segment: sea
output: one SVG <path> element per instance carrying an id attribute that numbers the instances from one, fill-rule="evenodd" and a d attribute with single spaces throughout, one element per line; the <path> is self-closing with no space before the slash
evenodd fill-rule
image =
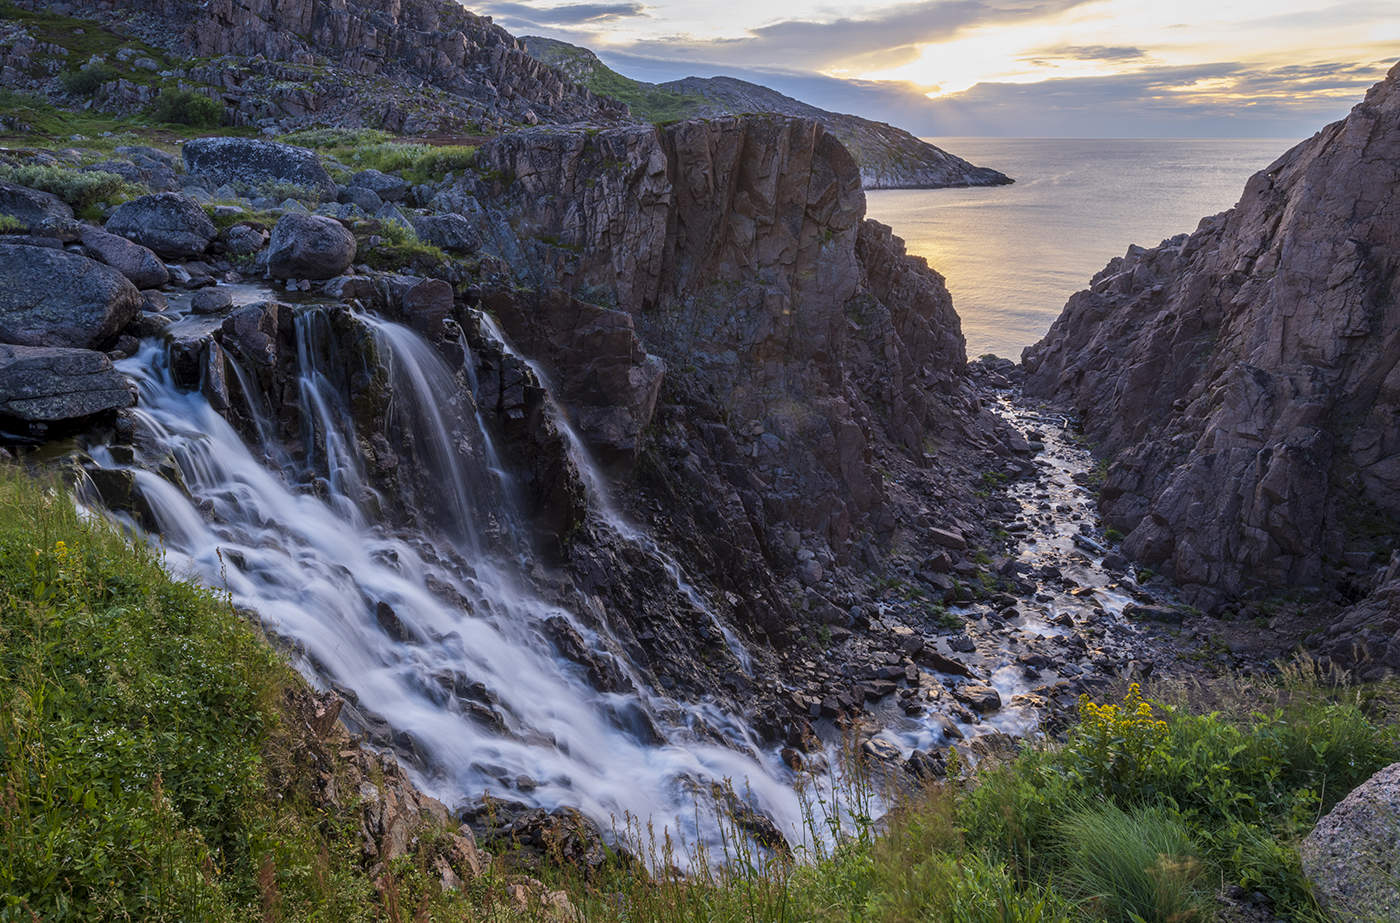
<path id="1" fill-rule="evenodd" d="M 930 142 L 973 163 L 1002 171 L 1017 181 L 1009 186 L 967 189 L 867 191 L 867 215 L 888 225 L 906 241 L 910 253 L 928 258 L 930 266 L 945 276 L 972 358 L 989 353 L 1019 360 L 1022 349 L 1043 337 L 1071 294 L 1086 287 L 1091 277 L 1132 244 L 1149 247 L 1177 234 L 1194 230 L 1202 218 L 1228 209 L 1237 202 L 1249 177 L 1275 160 L 1298 140 L 1189 140 L 930 138 Z"/>

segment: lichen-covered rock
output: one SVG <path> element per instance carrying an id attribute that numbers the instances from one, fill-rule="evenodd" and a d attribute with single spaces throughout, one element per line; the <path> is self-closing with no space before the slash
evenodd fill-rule
<path id="1" fill-rule="evenodd" d="M 135 403 L 134 389 L 114 367 L 106 355 L 93 350 L 0 345 L 0 416 L 31 422 L 53 423 L 79 419 L 107 411 L 128 407 Z"/>
<path id="2" fill-rule="evenodd" d="M 268 256 L 268 272 L 275 278 L 325 280 L 337 276 L 350 266 L 356 256 L 356 242 L 353 234 L 336 220 L 324 216 L 288 214 L 280 218 L 271 234 Z"/>
<path id="3" fill-rule="evenodd" d="M 0 342 L 22 345 L 87 348 L 104 346 L 141 311 L 142 298 L 136 287 L 117 270 L 83 256 L 61 250 L 0 243 Z"/>
<path id="4" fill-rule="evenodd" d="M 416 216 L 410 219 L 416 235 L 423 241 L 450 253 L 467 254 L 474 252 L 480 245 L 482 239 L 474 224 L 462 215 L 452 213 L 443 215 Z"/>
<path id="5" fill-rule="evenodd" d="M 215 226 L 198 204 L 181 194 L 166 192 L 140 197 L 117 207 L 104 225 L 108 231 L 147 247 L 163 258 L 170 259 L 196 258 L 203 254 L 217 233 Z"/>
<path id="6" fill-rule="evenodd" d="M 1252 589 L 1369 583 L 1369 572 L 1347 573 L 1348 556 L 1374 554 L 1378 537 L 1400 525 L 1400 69 L 1398 65 L 1344 120 L 1329 126 L 1250 179 L 1237 207 L 1150 251 L 1135 247 L 1094 277 L 1089 290 L 1074 295 L 1044 340 L 1024 352 L 1027 392 L 1068 402 L 1081 414 L 1087 434 L 1111 463 L 1100 497 L 1108 523 L 1126 534 L 1125 553 L 1184 585 L 1195 602 L 1206 607 Z"/>
<path id="7" fill-rule="evenodd" d="M 267 140 L 226 137 L 211 137 L 188 141 L 181 150 L 188 174 L 208 183 L 210 188 L 226 185 L 242 190 L 255 191 L 267 186 L 292 186 L 310 191 L 324 200 L 334 200 L 338 188 L 315 153 L 306 149 Z"/>
<path id="8" fill-rule="evenodd" d="M 22 223 L 27 230 L 39 228 L 48 220 L 71 220 L 74 216 L 72 209 L 58 197 L 49 193 L 9 183 L 0 182 L 0 214 L 13 218 Z"/>
<path id="9" fill-rule="evenodd" d="M 91 226 L 83 226 L 80 239 L 85 250 L 91 256 L 119 271 L 139 289 L 159 288 L 169 282 L 169 273 L 164 263 L 148 248 L 127 239 Z"/>
<path id="10" fill-rule="evenodd" d="M 1400 762 L 1384 768 L 1355 789 L 1320 820 L 1300 846 L 1303 868 L 1325 910 L 1341 923 L 1371 923 L 1396 919 L 1400 901 Z"/>

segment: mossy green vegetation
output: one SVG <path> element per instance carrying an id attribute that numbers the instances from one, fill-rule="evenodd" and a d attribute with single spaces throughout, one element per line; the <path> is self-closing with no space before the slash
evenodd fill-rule
<path id="1" fill-rule="evenodd" d="M 151 118 L 161 123 L 199 128 L 211 128 L 219 126 L 225 118 L 226 108 L 222 101 L 191 89 L 179 88 L 166 88 L 161 91 L 151 108 Z"/>
<path id="2" fill-rule="evenodd" d="M 144 193 L 144 188 L 128 182 L 119 175 L 99 170 L 84 170 L 71 167 L 48 165 L 33 165 L 11 166 L 0 164 L 0 180 L 51 193 L 81 213 L 100 204 L 116 204 Z"/>
<path id="3" fill-rule="evenodd" d="M 0 920 L 364 920 L 385 918 L 376 887 L 363 869 L 351 817 L 315 807 L 302 795 L 317 768 L 304 764 L 278 705 L 286 688 L 300 682 L 268 645 L 217 594 L 167 575 L 158 556 L 104 524 L 82 517 L 65 491 L 33 480 L 14 467 L 0 466 L 0 799 Z M 408 861 L 395 886 L 404 905 L 436 912 L 466 898 L 436 894 L 431 881 L 415 879 Z"/>
<path id="4" fill-rule="evenodd" d="M 283 142 L 315 149 L 355 170 L 373 169 L 388 173 L 397 173 L 412 184 L 439 181 L 449 174 L 473 168 L 476 157 L 476 147 L 468 145 L 437 145 L 406 140 L 378 130 L 325 128 L 291 133 L 278 139 Z"/>

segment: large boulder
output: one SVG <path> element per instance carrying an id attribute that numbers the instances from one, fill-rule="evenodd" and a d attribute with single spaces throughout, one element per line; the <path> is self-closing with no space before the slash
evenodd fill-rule
<path id="1" fill-rule="evenodd" d="M 74 216 L 72 209 L 58 197 L 49 193 L 13 184 L 0 182 L 0 214 L 14 218 L 20 222 L 28 229 L 40 227 L 45 221 L 57 219 L 70 221 Z"/>
<path id="2" fill-rule="evenodd" d="M 272 141 L 243 138 L 214 137 L 191 140 L 184 145 L 182 151 L 187 171 L 190 175 L 207 181 L 211 188 L 224 185 L 251 190 L 272 185 L 289 185 L 303 188 L 313 192 L 323 200 L 333 200 L 337 193 L 336 185 L 312 151 Z"/>
<path id="3" fill-rule="evenodd" d="M 350 266 L 356 256 L 356 243 L 353 234 L 337 221 L 326 216 L 287 214 L 282 217 L 274 227 L 271 237 L 268 256 L 268 271 L 273 278 L 325 280 L 337 276 Z"/>
<path id="4" fill-rule="evenodd" d="M 14 244 L 0 244 L 0 342 L 23 345 L 87 348 L 103 346 L 141 312 L 141 294 L 127 278 L 114 269 L 73 252 Z"/>
<path id="5" fill-rule="evenodd" d="M 472 253 L 480 246 L 481 236 L 475 225 L 460 214 L 445 214 L 410 218 L 416 235 L 423 241 L 446 251 L 456 253 Z"/>
<path id="6" fill-rule="evenodd" d="M 1303 868 L 1324 908 L 1340 923 L 1367 923 L 1396 919 L 1400 901 L 1400 763 L 1393 763 L 1356 788 L 1318 823 L 1300 847 Z"/>
<path id="7" fill-rule="evenodd" d="M 147 247 L 165 259 L 197 258 L 202 255 L 217 233 L 213 222 L 194 201 L 177 193 L 158 193 L 127 202 L 115 209 L 105 225 L 107 230 Z"/>
<path id="8" fill-rule="evenodd" d="M 133 406 L 136 394 L 128 381 L 116 370 L 107 356 L 94 350 L 0 345 L 0 416 L 30 422 L 59 422 L 77 419 L 108 411 Z"/>
<path id="9" fill-rule="evenodd" d="M 91 226 L 84 225 L 80 238 L 85 251 L 92 257 L 116 269 L 140 289 L 157 288 L 169 282 L 169 273 L 165 265 L 155 253 L 148 248 L 127 239 Z"/>

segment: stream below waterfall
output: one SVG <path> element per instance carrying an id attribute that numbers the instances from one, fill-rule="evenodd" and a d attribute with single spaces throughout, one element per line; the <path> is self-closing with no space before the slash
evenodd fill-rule
<path id="1" fill-rule="evenodd" d="M 346 701 L 345 721 L 375 744 L 394 749 L 423 790 L 455 807 L 490 796 L 541 808 L 575 807 L 608 831 L 633 820 L 665 829 L 683 843 L 714 842 L 721 823 L 712 805 L 715 786 L 729 785 L 795 843 L 808 836 L 797 777 L 774 745 L 764 745 L 742 716 L 714 700 L 688 701 L 656 691 L 611 634 L 606 612 L 564 605 L 537 590 L 539 572 L 511 477 L 472 401 L 446 398 L 463 390 L 453 368 L 420 334 L 404 326 L 352 308 L 349 318 L 372 338 L 392 387 L 391 413 L 435 489 L 424 523 L 389 526 L 366 470 L 351 412 L 332 383 L 339 361 L 326 336 L 328 308 L 311 303 L 296 308 L 299 409 L 304 431 L 293 446 L 281 443 L 248 369 L 227 360 L 257 438 L 245 439 L 201 391 L 177 386 L 167 344 L 151 339 L 119 366 L 140 388 L 134 453 L 101 446 L 89 450 L 98 466 L 133 470 L 171 570 L 228 592 L 234 604 L 284 642 L 296 666 L 318 687 L 335 689 Z M 1009 527 L 1019 565 L 1037 576 L 1043 591 L 997 610 L 971 605 L 955 608 L 972 646 L 951 647 L 949 637 L 925 638 L 951 659 L 959 655 L 996 690 L 1001 706 L 981 713 L 957 706 L 948 695 L 961 679 L 926 668 L 916 685 L 931 707 L 899 709 L 893 696 L 872 706 L 880 738 L 905 756 L 989 733 L 1034 735 L 1049 704 L 1043 688 L 1102 665 L 1140 659 L 1141 637 L 1124 606 L 1161 597 L 1105 567 L 1092 494 L 1075 480 L 1093 467 L 1067 421 L 1001 394 L 993 410 L 1045 447 L 1034 457 L 1035 473 L 1008 486 L 1022 513 Z M 711 624 L 743 674 L 753 676 L 753 661 L 743 642 L 685 575 L 685 567 L 618 509 L 607 480 L 551 397 L 550 412 L 587 490 L 590 515 L 665 570 L 674 593 Z M 560 623 L 624 677 L 623 691 L 600 692 L 577 662 L 559 654 L 550 625 Z M 222 321 L 190 314 L 186 300 L 172 297 L 170 338 L 198 336 Z M 276 296 L 256 286 L 235 286 L 235 307 Z M 487 317 L 481 329 L 508 353 L 512 348 Z"/>

